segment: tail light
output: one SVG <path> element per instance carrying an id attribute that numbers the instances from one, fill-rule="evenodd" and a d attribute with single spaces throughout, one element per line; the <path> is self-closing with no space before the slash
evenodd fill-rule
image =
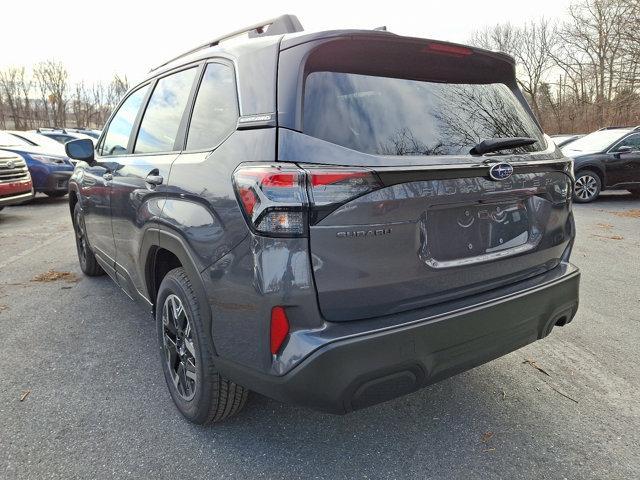
<path id="1" fill-rule="evenodd" d="M 234 172 L 233 181 L 238 201 L 251 228 L 258 233 L 274 236 L 306 236 L 310 210 L 330 210 L 354 198 L 379 188 L 383 185 L 373 171 L 361 168 L 341 167 L 310 167 L 300 168 L 292 164 L 283 163 L 278 165 L 257 164 L 241 166 Z"/>

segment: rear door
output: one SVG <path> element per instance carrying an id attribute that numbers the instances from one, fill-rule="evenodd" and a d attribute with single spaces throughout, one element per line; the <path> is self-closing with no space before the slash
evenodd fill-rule
<path id="1" fill-rule="evenodd" d="M 310 253 L 320 307 L 327 320 L 344 321 L 390 314 L 478 293 L 537 275 L 557 266 L 573 235 L 570 207 L 571 182 L 567 160 L 557 156 L 554 145 L 544 137 L 515 85 L 512 67 L 505 66 L 506 60 L 461 47 L 429 43 L 362 42 L 344 41 L 338 49 L 312 51 L 306 64 L 301 119 L 296 129 L 279 129 L 279 160 L 298 162 L 307 172 L 310 207 Z M 506 137 L 531 137 L 535 144 L 479 157 L 469 152 L 481 140 Z M 510 175 L 496 176 L 494 166 L 514 172 Z"/>
<path id="2" fill-rule="evenodd" d="M 138 295 L 146 296 L 143 266 L 140 260 L 141 245 L 147 227 L 152 226 L 160 216 L 166 193 L 166 185 L 172 162 L 179 156 L 181 132 L 190 96 L 199 70 L 199 66 L 192 66 L 159 78 L 152 86 L 148 102 L 139 121 L 137 135 L 133 135 L 128 146 L 129 155 L 119 157 L 112 171 L 111 207 L 113 231 L 116 253 L 115 259 L 118 282 L 131 296 Z"/>

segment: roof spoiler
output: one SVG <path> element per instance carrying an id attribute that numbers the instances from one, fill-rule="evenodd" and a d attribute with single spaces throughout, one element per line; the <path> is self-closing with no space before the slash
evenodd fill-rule
<path id="1" fill-rule="evenodd" d="M 154 71 L 175 61 L 198 51 L 218 45 L 221 42 L 245 34 L 250 38 L 300 32 L 304 30 L 298 18 L 294 15 L 286 14 L 272 19 L 266 20 L 232 32 L 216 38 L 175 57 L 150 70 L 150 72 Z"/>

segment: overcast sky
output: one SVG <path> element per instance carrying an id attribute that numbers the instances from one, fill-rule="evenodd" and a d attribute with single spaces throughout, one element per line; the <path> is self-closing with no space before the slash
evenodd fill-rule
<path id="1" fill-rule="evenodd" d="M 190 0 L 155 1 L 117 0 L 91 1 L 59 0 L 55 1 L 3 0 L 0 6 L 0 69 L 13 65 L 30 67 L 44 59 L 54 59 L 66 65 L 73 81 L 109 80 L 114 73 L 126 74 L 133 84 L 153 66 L 223 33 L 285 13 L 296 14 L 307 31 L 341 28 L 371 28 L 385 24 L 394 33 L 466 43 L 474 29 L 506 21 L 516 24 L 541 16 L 561 20 L 565 13 L 570 0 L 539 0 L 425 1 L 394 0 L 376 3 L 344 0 L 288 1 L 235 1 L 211 0 L 202 2 Z"/>

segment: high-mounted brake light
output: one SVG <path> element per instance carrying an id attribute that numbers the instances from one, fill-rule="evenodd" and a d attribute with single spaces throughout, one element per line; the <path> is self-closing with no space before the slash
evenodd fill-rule
<path id="1" fill-rule="evenodd" d="M 289 324 L 285 309 L 281 306 L 276 306 L 272 308 L 271 314 L 270 335 L 270 350 L 273 355 L 277 354 L 281 347 L 289 332 Z"/>
<path id="2" fill-rule="evenodd" d="M 472 50 L 466 47 L 443 43 L 431 42 L 426 45 L 422 50 L 423 52 L 432 53 L 455 56 L 461 57 L 468 56 L 473 54 Z"/>

